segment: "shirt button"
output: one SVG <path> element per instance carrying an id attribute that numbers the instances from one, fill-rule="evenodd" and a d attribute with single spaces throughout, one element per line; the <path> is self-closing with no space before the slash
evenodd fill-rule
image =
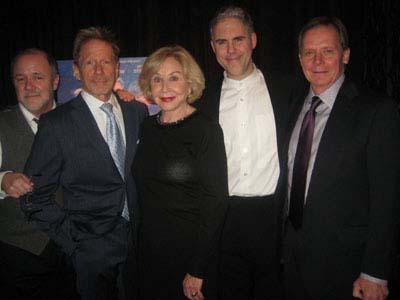
<path id="1" fill-rule="evenodd" d="M 240 98 L 240 101 L 243 102 L 245 100 L 242 98 Z"/>
<path id="2" fill-rule="evenodd" d="M 247 176 L 249 174 L 246 172 L 242 175 Z"/>

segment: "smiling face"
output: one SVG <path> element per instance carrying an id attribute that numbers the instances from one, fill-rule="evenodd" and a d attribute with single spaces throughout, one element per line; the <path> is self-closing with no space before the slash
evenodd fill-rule
<path id="1" fill-rule="evenodd" d="M 310 83 L 313 90 L 316 95 L 319 95 L 333 85 L 340 76 L 344 73 L 345 67 L 349 60 L 350 53 L 350 49 L 343 50 L 340 41 L 339 34 L 333 26 L 319 25 L 308 30 L 304 35 L 299 55 L 300 62 L 305 76 Z"/>
<path id="2" fill-rule="evenodd" d="M 48 61 L 42 53 L 37 53 L 33 54 L 22 55 L 16 62 L 13 69 L 13 81 L 18 101 L 29 111 L 38 118 L 42 114 L 51 110 L 53 106 L 54 92 L 57 89 L 59 81 L 59 76 L 57 75 L 52 76 L 51 68 Z"/>
<path id="3" fill-rule="evenodd" d="M 256 46 L 257 39 L 255 33 L 250 33 L 244 25 L 238 18 L 228 17 L 217 23 L 212 30 L 212 36 L 211 45 L 218 62 L 225 70 L 228 77 L 235 80 L 240 80 L 245 78 L 253 72 L 252 52 Z"/>
<path id="4" fill-rule="evenodd" d="M 82 86 L 85 91 L 102 101 L 108 101 L 111 95 L 113 87 L 118 77 L 119 64 L 113 53 L 112 46 L 104 41 L 93 39 L 85 43 L 81 48 L 79 58 L 78 64 L 74 64 L 74 74 L 76 78 L 82 82 Z"/>
<path id="5" fill-rule="evenodd" d="M 163 121 L 170 122 L 176 121 L 186 116 L 190 106 L 187 102 L 188 94 L 189 96 L 190 87 L 185 77 L 181 64 L 173 57 L 168 57 L 161 65 L 159 70 L 151 78 L 150 86 L 152 98 L 154 101 L 160 108 L 162 112 Z"/>

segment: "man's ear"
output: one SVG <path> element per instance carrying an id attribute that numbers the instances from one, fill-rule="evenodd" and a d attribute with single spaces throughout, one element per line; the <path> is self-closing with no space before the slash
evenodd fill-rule
<path id="1" fill-rule="evenodd" d="M 347 49 L 343 51 L 343 53 L 342 62 L 347 65 L 349 63 L 350 55 L 350 48 L 347 48 Z"/>
<path id="2" fill-rule="evenodd" d="M 80 81 L 81 80 L 80 73 L 78 67 L 74 62 L 73 64 L 73 74 L 76 79 Z"/>
<path id="3" fill-rule="evenodd" d="M 54 78 L 52 83 L 53 87 L 53 91 L 56 91 L 58 89 L 60 78 L 59 74 L 56 74 Z"/>
<path id="4" fill-rule="evenodd" d="M 255 48 L 257 44 L 257 36 L 255 32 L 253 32 L 252 34 L 251 32 L 251 37 L 252 49 L 256 49 Z"/>
<path id="5" fill-rule="evenodd" d="M 215 48 L 213 40 L 210 40 L 210 43 L 213 51 L 215 54 Z"/>
<path id="6" fill-rule="evenodd" d="M 119 60 L 116 67 L 116 77 L 117 79 L 120 75 L 120 65 Z"/>

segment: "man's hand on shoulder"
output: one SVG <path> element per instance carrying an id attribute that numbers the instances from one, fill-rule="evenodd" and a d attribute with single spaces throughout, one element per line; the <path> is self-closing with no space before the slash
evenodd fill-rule
<path id="1" fill-rule="evenodd" d="M 116 90 L 115 91 L 119 98 L 125 102 L 131 102 L 135 100 L 135 95 L 132 93 L 126 90 L 120 89 Z"/>
<path id="2" fill-rule="evenodd" d="M 138 96 L 126 90 L 120 89 L 116 90 L 115 91 L 120 99 L 125 102 L 130 102 L 135 101 L 135 100 L 144 104 L 147 106 L 151 105 L 151 103 L 142 95 Z"/>
<path id="3" fill-rule="evenodd" d="M 33 184 L 29 178 L 23 174 L 21 173 L 11 172 L 9 172 L 5 174 L 1 183 L 2 190 L 9 196 L 16 198 L 18 198 L 33 190 Z"/>
<path id="4" fill-rule="evenodd" d="M 385 285 L 373 282 L 369 280 L 362 278 L 359 277 L 353 284 L 353 296 L 360 299 L 365 300 L 384 300 L 388 296 L 389 292 L 388 288 Z"/>

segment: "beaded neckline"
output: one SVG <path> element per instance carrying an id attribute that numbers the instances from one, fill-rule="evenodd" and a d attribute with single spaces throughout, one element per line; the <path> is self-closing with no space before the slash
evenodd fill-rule
<path id="1" fill-rule="evenodd" d="M 156 116 L 156 120 L 157 124 L 163 127 L 170 127 L 175 126 L 182 123 L 187 120 L 191 118 L 191 117 L 197 113 L 197 110 L 194 110 L 192 113 L 176 121 L 172 122 L 162 122 L 161 119 L 161 112 L 159 112 Z"/>

